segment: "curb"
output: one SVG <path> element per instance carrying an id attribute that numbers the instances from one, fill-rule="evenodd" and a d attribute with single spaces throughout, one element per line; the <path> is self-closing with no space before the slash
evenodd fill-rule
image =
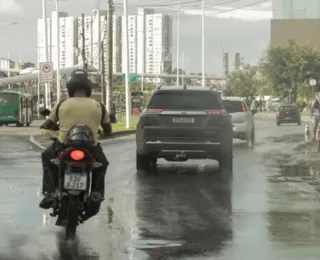
<path id="1" fill-rule="evenodd" d="M 127 137 L 136 133 L 136 130 L 129 130 L 127 131 L 120 131 L 113 133 L 112 137 L 105 139 L 103 139 L 99 142 L 102 144 L 108 143 L 116 139 L 119 140 L 123 139 Z M 29 137 L 29 141 L 36 146 L 41 149 L 44 150 L 46 149 L 46 147 L 42 145 L 37 141 L 35 140 L 34 136 L 36 136 L 37 135 L 32 135 Z"/>

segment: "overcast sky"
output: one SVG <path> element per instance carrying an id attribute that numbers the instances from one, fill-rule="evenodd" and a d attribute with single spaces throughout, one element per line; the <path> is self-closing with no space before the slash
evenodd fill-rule
<path id="1" fill-rule="evenodd" d="M 234 53 L 239 52 L 247 63 L 255 64 L 259 59 L 263 51 L 269 43 L 270 33 L 271 2 L 259 0 L 205 0 L 206 17 L 205 22 L 205 41 L 206 73 L 221 75 L 221 50 L 220 46 L 224 46 L 225 51 L 230 53 L 229 65 L 232 71 L 234 64 Z M 36 61 L 37 27 L 37 19 L 42 16 L 41 0 L 0 0 L 0 29 L 1 33 L 0 48 L 0 57 L 7 57 L 9 51 L 12 59 L 18 59 L 20 52 L 23 61 Z M 185 69 L 189 72 L 201 72 L 201 15 L 201 0 L 180 0 L 182 10 L 180 26 L 180 52 L 184 52 L 185 58 L 192 60 L 185 62 Z M 173 18 L 173 59 L 175 59 L 176 47 L 176 4 L 177 0 L 129 0 L 129 14 L 135 14 L 137 6 L 142 6 L 156 9 L 160 12 L 171 14 Z M 60 3 L 60 10 L 68 12 L 71 16 L 80 16 L 82 12 L 90 16 L 94 8 L 106 9 L 107 4 L 105 0 L 67 0 Z M 123 10 L 121 0 L 115 0 L 116 13 L 121 14 Z M 48 0 L 48 15 L 54 10 L 55 6 L 53 1 Z M 5 25 L 11 21 L 19 24 L 9 26 Z"/>

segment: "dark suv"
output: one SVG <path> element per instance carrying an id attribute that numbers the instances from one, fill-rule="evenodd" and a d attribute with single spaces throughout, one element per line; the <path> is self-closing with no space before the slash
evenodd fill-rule
<path id="1" fill-rule="evenodd" d="M 281 105 L 278 109 L 276 113 L 276 122 L 279 127 L 282 123 L 296 123 L 299 125 L 301 125 L 301 116 L 299 110 L 296 105 Z"/>
<path id="2" fill-rule="evenodd" d="M 224 110 L 219 93 L 215 90 L 207 87 L 184 87 L 162 86 L 155 90 L 141 116 L 137 125 L 136 136 L 136 143 L 137 147 L 136 156 L 136 164 L 137 170 L 150 171 L 152 166 L 156 164 L 158 158 L 163 158 L 169 161 L 186 161 L 189 159 L 216 159 L 220 165 L 220 169 L 227 169 L 232 170 L 233 160 L 232 139 L 233 141 L 233 129 L 229 114 Z"/>

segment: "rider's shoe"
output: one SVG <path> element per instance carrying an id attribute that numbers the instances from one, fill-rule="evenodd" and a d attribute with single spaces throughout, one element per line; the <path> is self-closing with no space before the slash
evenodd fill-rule
<path id="1" fill-rule="evenodd" d="M 39 207 L 45 209 L 49 209 L 53 207 L 54 205 L 55 199 L 53 195 L 54 194 L 44 194 L 44 198 L 42 200 L 39 205 Z"/>

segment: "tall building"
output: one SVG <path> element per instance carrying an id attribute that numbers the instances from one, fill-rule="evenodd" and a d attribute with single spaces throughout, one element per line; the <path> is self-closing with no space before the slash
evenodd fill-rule
<path id="1" fill-rule="evenodd" d="M 223 58 L 223 62 L 222 60 L 223 68 L 223 73 L 224 77 L 228 76 L 229 72 L 229 53 L 225 52 L 224 51 Z"/>
<path id="2" fill-rule="evenodd" d="M 273 18 L 271 21 L 271 45 L 280 45 L 287 44 L 289 40 L 292 40 L 300 43 L 307 44 L 319 48 L 320 46 L 320 36 L 319 32 L 320 24 L 320 0 L 274 0 L 272 1 L 273 9 Z"/>
<path id="3" fill-rule="evenodd" d="M 147 40 L 146 33 L 146 27 L 147 29 L 146 22 L 146 15 L 150 14 L 154 14 L 154 10 L 152 9 L 139 8 L 138 10 L 137 21 L 137 46 L 138 44 L 137 51 L 137 62 L 138 66 L 137 69 L 137 73 L 144 73 L 147 71 L 145 70 L 146 64 L 146 52 L 145 50 L 147 45 L 146 38 Z"/>
<path id="4" fill-rule="evenodd" d="M 131 15 L 129 16 L 128 17 L 128 41 L 129 47 L 128 45 L 129 52 L 128 50 L 129 60 L 129 72 L 132 73 L 136 73 L 137 71 L 137 20 L 137 16 L 135 15 Z M 122 41 L 123 43 L 121 49 L 122 47 L 122 72 L 125 73 L 125 62 L 126 64 L 125 57 L 125 33 L 124 35 L 125 30 L 125 26 L 124 22 L 123 22 L 122 31 Z M 124 17 L 122 17 L 122 22 L 123 20 L 124 21 Z"/>
<path id="5" fill-rule="evenodd" d="M 128 20 L 129 40 L 129 71 L 132 73 L 136 72 L 141 74 L 141 72 L 158 74 L 164 72 L 171 73 L 172 61 L 172 20 L 170 16 L 162 14 L 155 14 L 153 10 L 140 8 L 138 11 L 138 15 L 131 15 Z M 124 56 L 123 54 L 122 65 L 122 71 L 125 72 L 124 64 L 125 64 Z M 124 43 L 124 33 L 122 35 L 122 40 Z M 124 54 L 124 45 L 123 43 L 122 51 Z M 124 26 L 122 31 L 124 32 Z"/>
<path id="6" fill-rule="evenodd" d="M 106 32 L 106 11 L 95 10 L 93 16 L 84 16 L 84 27 L 85 37 L 84 35 L 85 55 L 86 59 L 85 63 L 92 65 L 98 69 L 102 68 L 100 63 L 102 50 L 101 45 L 102 40 L 105 46 L 106 42 L 105 38 Z M 79 42 L 78 43 L 78 50 L 79 64 L 83 64 L 82 52 L 83 48 L 83 34 L 82 17 L 78 17 L 78 34 L 77 32 Z"/>
<path id="7" fill-rule="evenodd" d="M 77 37 L 77 26 L 76 19 L 72 17 L 68 17 L 68 13 L 64 12 L 59 12 L 59 20 L 60 28 L 59 35 L 60 39 L 59 43 L 60 53 L 60 68 L 68 67 L 72 66 L 77 63 L 77 59 L 76 50 L 78 40 Z M 56 12 L 52 12 L 52 17 L 47 19 L 47 32 L 48 48 L 49 56 L 47 61 L 53 61 L 53 68 L 56 69 L 57 67 L 57 48 L 58 40 L 56 36 L 57 34 L 57 23 Z M 46 62 L 45 57 L 45 35 L 44 24 L 43 19 L 38 19 L 38 62 Z"/>
<path id="8" fill-rule="evenodd" d="M 319 19 L 320 17 L 320 0 L 272 0 L 273 18 L 274 19 Z"/>
<path id="9" fill-rule="evenodd" d="M 240 57 L 240 53 L 235 53 L 234 64 L 234 68 L 235 70 L 239 70 L 240 69 L 241 61 Z"/>
<path id="10" fill-rule="evenodd" d="M 82 17 L 77 18 L 68 16 L 68 13 L 59 12 L 60 32 L 60 68 L 69 67 L 79 64 L 83 64 L 82 55 L 83 44 L 82 27 Z M 107 11 L 94 10 L 93 15 L 84 17 L 84 39 L 86 63 L 93 65 L 98 69 L 101 69 L 100 59 L 103 52 L 106 55 L 107 44 L 106 39 L 107 35 L 106 18 Z M 121 72 L 121 17 L 113 16 L 113 56 L 114 54 L 113 69 L 114 72 Z M 56 12 L 52 12 L 52 17 L 47 19 L 47 26 L 49 53 L 48 61 L 52 61 L 55 70 L 57 67 L 57 60 L 56 56 L 57 50 L 57 31 Z M 38 19 L 38 62 L 45 62 L 45 32 L 43 19 Z M 101 42 L 103 41 L 104 50 L 101 49 Z M 105 57 L 105 61 L 107 61 L 106 56 Z"/>

